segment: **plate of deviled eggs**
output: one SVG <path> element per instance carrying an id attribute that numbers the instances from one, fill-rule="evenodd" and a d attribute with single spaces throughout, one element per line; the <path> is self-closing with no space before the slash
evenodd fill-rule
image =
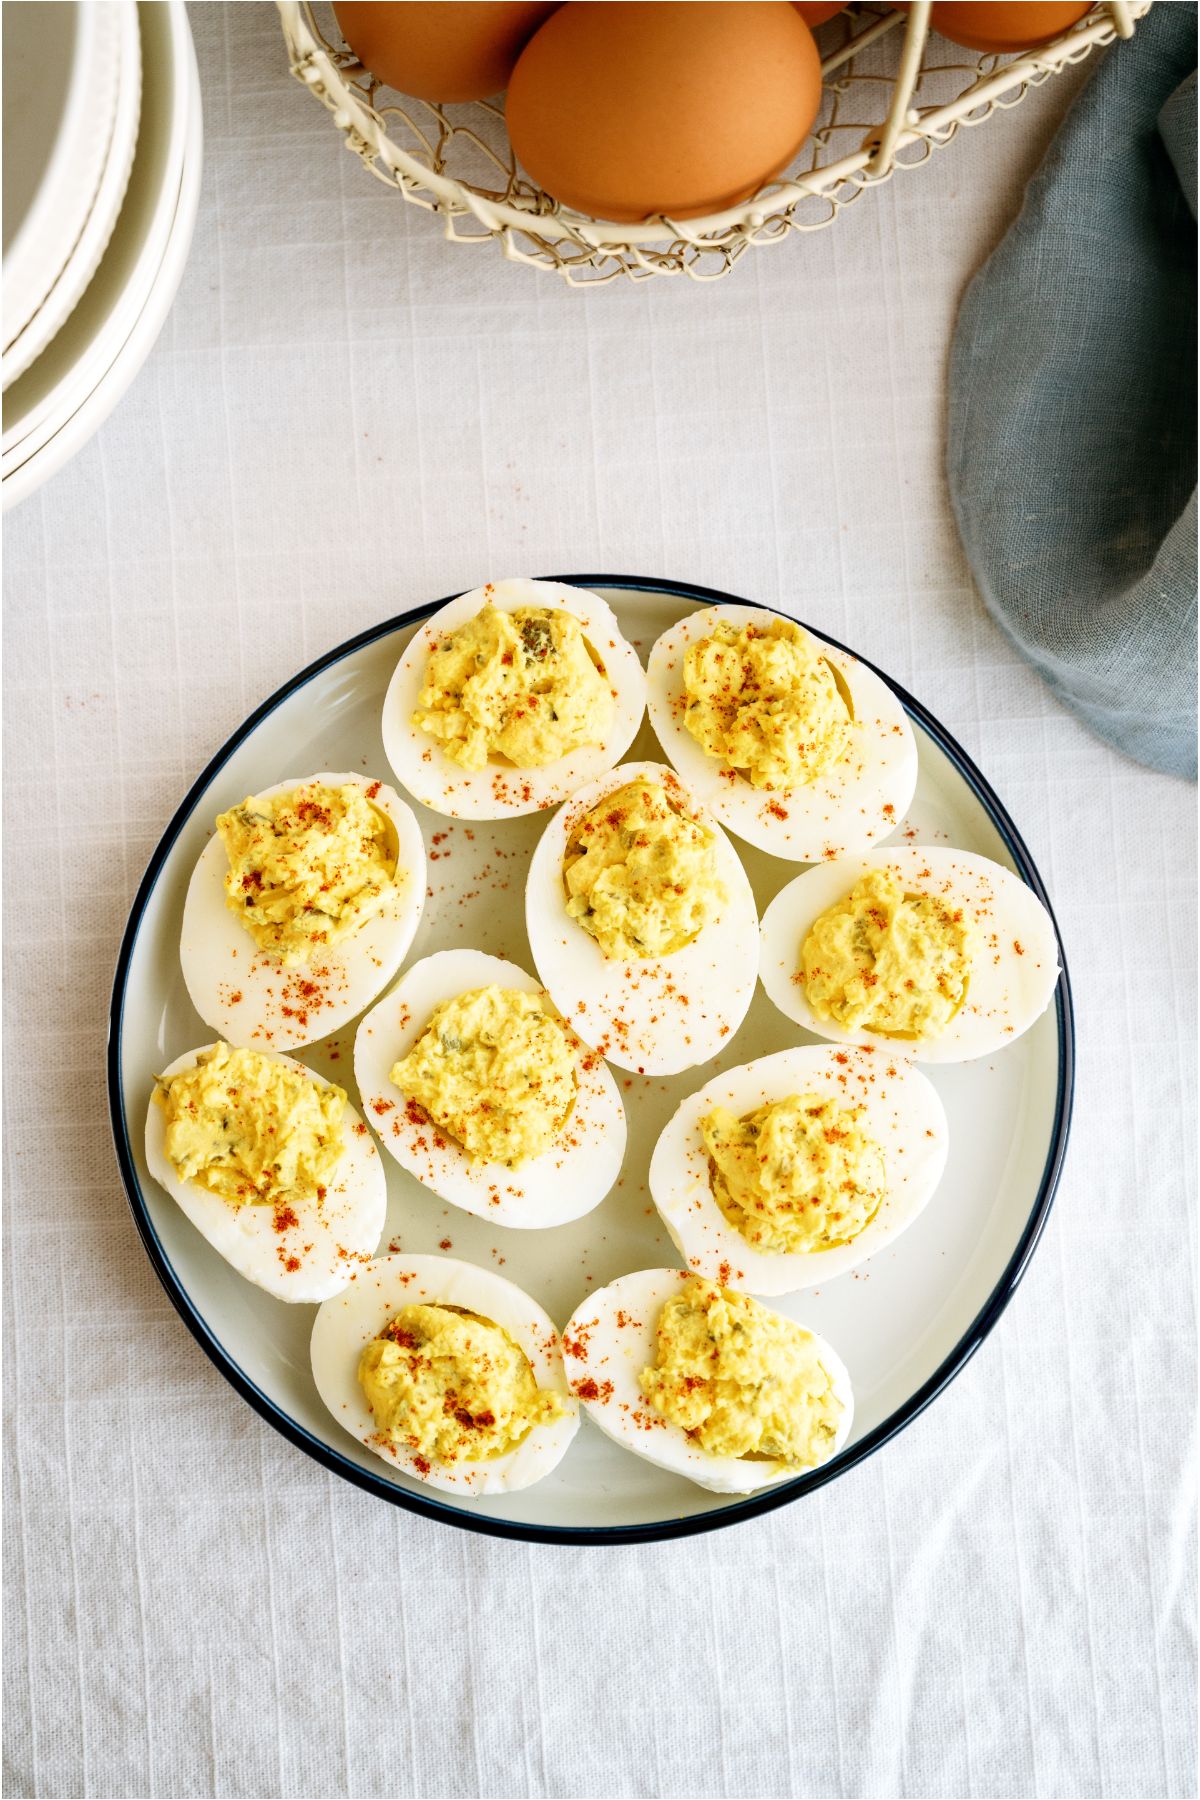
<path id="1" fill-rule="evenodd" d="M 1074 1036 L 1066 968 L 1043 884 L 1003 804 L 943 726 L 866 661 L 768 606 L 689 585 L 614 576 L 500 580 L 379 624 L 300 672 L 248 718 L 199 776 L 166 830 L 138 891 L 120 951 L 110 1021 L 109 1088 L 118 1160 L 143 1244 L 176 1309 L 235 1390 L 291 1442 L 343 1477 L 393 1503 L 471 1530 L 549 1541 L 633 1541 L 711 1529 L 795 1500 L 863 1460 L 932 1402 L 1000 1318 L 1051 1208 L 1070 1128 Z"/>

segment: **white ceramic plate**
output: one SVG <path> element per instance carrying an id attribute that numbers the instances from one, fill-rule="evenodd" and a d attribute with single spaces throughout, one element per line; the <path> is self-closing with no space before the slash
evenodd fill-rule
<path id="1" fill-rule="evenodd" d="M 3 334 L 6 385 L 11 376 L 7 351 L 54 288 L 92 211 L 108 156 L 117 112 L 121 67 L 123 5 L 116 0 L 93 0 L 90 4 L 49 5 L 35 0 L 30 4 L 4 8 L 4 121 L 5 209 L 12 193 L 19 220 L 6 236 L 3 264 Z"/>
<path id="2" fill-rule="evenodd" d="M 171 822 L 139 888 L 118 959 L 110 1026 L 108 1085 L 118 1157 L 137 1224 L 154 1267 L 188 1326 L 237 1391 L 290 1440 L 345 1478 L 393 1502 L 455 1524 L 509 1536 L 606 1542 L 671 1536 L 733 1522 L 795 1499 L 855 1464 L 904 1427 L 961 1368 L 1001 1313 L 1028 1262 L 1048 1213 L 1065 1151 L 1071 1103 L 1073 1036 L 1067 976 L 1037 1026 L 992 1060 L 929 1070 L 949 1115 L 950 1151 L 944 1182 L 909 1231 L 856 1270 L 814 1291 L 770 1303 L 828 1339 L 851 1370 L 856 1402 L 853 1435 L 830 1465 L 746 1500 L 715 1496 L 626 1453 L 587 1422 L 553 1476 L 520 1494 L 467 1501 L 439 1495 L 392 1470 L 336 1425 L 316 1394 L 307 1354 L 313 1309 L 283 1304 L 235 1276 L 148 1175 L 140 1137 L 154 1072 L 204 1036 L 178 969 L 178 937 L 187 877 L 220 809 L 296 767 L 383 768 L 379 711 L 401 647 L 432 605 L 365 633 L 302 672 L 254 713 L 203 771 Z M 381 1251 L 434 1252 L 448 1238 L 453 1255 L 500 1271 L 530 1293 L 561 1327 L 589 1290 L 631 1270 L 679 1262 L 649 1200 L 645 1176 L 656 1137 L 681 1098 L 718 1070 L 810 1039 L 781 1016 L 760 988 L 743 1025 L 713 1064 L 665 1080 L 618 1073 L 630 1126 L 622 1180 L 598 1209 L 573 1224 L 538 1232 L 510 1231 L 446 1206 L 388 1159 L 389 1212 Z M 545 814 L 491 824 L 453 821 L 415 807 L 430 849 L 430 896 L 409 960 L 465 943 L 531 967 L 523 916 L 524 874 Z M 1044 892 L 1017 832 L 985 780 L 935 720 L 902 693 L 916 729 L 922 773 L 905 830 L 991 856 Z M 558 578 L 602 592 L 643 657 L 658 634 L 690 608 L 737 599 L 708 590 L 633 578 L 570 575 Z M 761 910 L 796 868 L 748 848 L 742 855 Z M 349 1029 L 303 1056 L 354 1093 Z M 639 759 L 659 755 L 647 724 L 629 754 Z"/>
<path id="3" fill-rule="evenodd" d="M 41 3 L 2 7 L 3 148 L 2 169 L 2 245 L 6 279 L 12 275 L 12 257 L 26 223 L 32 219 L 58 147 L 63 141 L 63 125 L 71 94 L 73 70 L 80 64 L 82 8 L 75 0 L 45 0 Z M 76 79 L 82 84 L 87 78 L 81 67 Z M 5 294 L 6 311 L 12 300 Z"/>
<path id="4" fill-rule="evenodd" d="M 77 307 L 35 362 L 4 394 L 2 451 L 3 503 L 6 508 L 26 496 L 77 451 L 106 418 L 145 360 L 174 298 L 190 244 L 199 192 L 201 160 L 201 110 L 195 56 L 183 0 L 144 0 L 138 9 L 142 51 L 143 97 L 138 141 L 125 199 L 105 255 Z"/>
<path id="5" fill-rule="evenodd" d="M 66 261 L 48 293 L 18 335 L 7 343 L 3 355 L 3 385 L 6 390 L 44 350 L 79 302 L 100 263 L 116 225 L 130 177 L 137 140 L 141 106 L 141 43 L 137 10 L 134 0 L 122 0 L 122 5 L 111 7 L 117 18 L 119 71 L 111 134 L 96 193 L 85 222 Z"/>

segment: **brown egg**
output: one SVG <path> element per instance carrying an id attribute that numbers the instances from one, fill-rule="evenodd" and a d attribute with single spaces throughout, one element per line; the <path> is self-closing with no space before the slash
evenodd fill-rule
<path id="1" fill-rule="evenodd" d="M 1038 0 L 971 0 L 967 3 L 949 1 L 932 5 L 931 26 L 954 43 L 973 50 L 1006 53 L 1035 48 L 1047 43 L 1067 30 L 1091 10 L 1090 0 L 1081 3 L 1042 3 Z"/>
<path id="2" fill-rule="evenodd" d="M 845 0 L 817 0 L 792 0 L 795 10 L 813 31 L 845 9 Z"/>
<path id="3" fill-rule="evenodd" d="M 453 0 L 449 3 L 379 0 L 335 0 L 333 11 L 347 43 L 372 74 L 399 92 L 434 101 L 461 101 L 484 98 L 501 92 L 506 86 L 516 60 L 532 33 L 557 9 L 557 0 L 534 3 L 478 3 L 474 0 Z"/>
<path id="4" fill-rule="evenodd" d="M 811 32 L 787 0 L 642 4 L 613 0 L 565 4 L 538 31 L 521 54 L 510 83 L 505 113 L 512 143 L 527 173 L 558 200 L 593 216 L 620 221 L 639 220 L 660 212 L 681 219 L 724 209 L 750 196 L 789 163 L 812 127 L 821 99 L 820 61 Z"/>

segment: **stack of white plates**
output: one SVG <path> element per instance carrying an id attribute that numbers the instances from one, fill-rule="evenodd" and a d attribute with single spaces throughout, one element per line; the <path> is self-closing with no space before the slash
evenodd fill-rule
<path id="1" fill-rule="evenodd" d="M 0 443 L 0 480 L 5 508 L 34 491 L 91 437 L 131 382 L 155 340 L 176 292 L 190 243 L 200 188 L 201 116 L 195 56 L 182 0 L 5 0 L 3 7 L 3 434 Z"/>

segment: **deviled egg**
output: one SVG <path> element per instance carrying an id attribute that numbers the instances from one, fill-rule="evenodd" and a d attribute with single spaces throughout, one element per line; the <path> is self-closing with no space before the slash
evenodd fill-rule
<path id="1" fill-rule="evenodd" d="M 652 1269 L 624 1275 L 588 1297 L 564 1328 L 562 1343 L 568 1382 L 596 1424 L 624 1448 L 715 1493 L 744 1494 L 793 1478 L 832 1459 L 847 1441 L 853 1419 L 853 1390 L 843 1362 L 824 1339 L 744 1294 L 678 1269 Z"/>
<path id="2" fill-rule="evenodd" d="M 374 1260 L 349 1289 L 322 1305 L 311 1338 L 312 1369 L 320 1397 L 338 1424 L 395 1468 L 435 1488 L 472 1497 L 524 1489 L 550 1473 L 565 1453 L 579 1426 L 578 1406 L 567 1390 L 557 1329 L 543 1310 L 517 1286 L 492 1272 L 450 1257 L 396 1255 Z"/>
<path id="3" fill-rule="evenodd" d="M 718 825 L 669 768 L 648 762 L 624 764 L 576 793 L 549 823 L 532 856 L 526 891 L 526 923 L 534 962 L 554 1001 L 583 1039 L 611 1062 L 641 1074 L 666 1075 L 702 1063 L 720 1050 L 740 1024 L 754 995 L 757 908 L 740 860 Z"/>
<path id="4" fill-rule="evenodd" d="M 784 1294 L 814 1286 L 855 1267 L 907 1227 L 926 1205 L 942 1176 L 948 1151 L 948 1127 L 942 1103 L 931 1083 L 908 1062 L 870 1049 L 791 1048 L 719 1074 L 683 1101 L 657 1141 L 648 1172 L 651 1195 L 673 1241 L 690 1268 L 709 1279 L 759 1294 Z"/>
<path id="5" fill-rule="evenodd" d="M 289 1302 L 318 1302 L 343 1289 L 369 1260 L 382 1234 L 386 1209 L 386 1183 L 379 1153 L 366 1127 L 340 1089 L 290 1057 L 220 1042 L 183 1054 L 159 1075 L 147 1115 L 145 1142 L 148 1169 L 198 1230 L 240 1275 Z"/>
<path id="6" fill-rule="evenodd" d="M 396 974 L 419 926 L 426 893 L 426 853 L 414 813 L 389 786 L 352 773 L 323 773 L 270 786 L 222 814 L 192 873 L 185 902 L 180 949 L 182 972 L 199 1017 L 231 1043 L 285 1050 L 322 1040 L 364 1009 Z"/>
<path id="7" fill-rule="evenodd" d="M 553 582 L 508 578 L 455 598 L 417 629 L 397 665 L 385 699 L 382 728 L 385 751 L 397 779 L 418 800 L 439 813 L 466 819 L 500 819 L 555 806 L 619 761 L 635 737 L 645 709 L 645 675 L 635 650 L 623 636 L 613 610 L 594 593 Z"/>
<path id="8" fill-rule="evenodd" d="M 691 789 L 728 830 L 772 855 L 792 861 L 811 861 L 866 848 L 898 827 L 911 801 L 919 772 L 916 744 L 905 710 L 890 688 L 862 662 L 777 613 L 747 606 L 722 605 L 689 614 L 657 639 L 647 664 L 650 720 L 668 758 Z"/>
<path id="9" fill-rule="evenodd" d="M 767 993 L 785 1015 L 822 1038 L 846 1044 L 887 1044 L 897 1053 L 930 1062 L 967 1061 L 996 1052 L 1033 1025 L 1051 1002 L 1060 971 L 1054 922 L 1032 891 L 1013 873 L 985 857 L 940 845 L 873 851 L 811 868 L 783 888 L 768 907 L 762 922 L 762 980 Z"/>
<path id="10" fill-rule="evenodd" d="M 599 1054 L 588 1048 L 556 1010 L 535 978 L 511 962 L 469 949 L 442 951 L 416 963 L 362 1021 L 356 1035 L 353 1065 L 365 1111 L 390 1154 L 410 1173 L 453 1205 L 502 1225 L 528 1229 L 560 1225 L 588 1213 L 604 1199 L 619 1174 L 626 1143 L 626 1115 L 614 1080 Z"/>

